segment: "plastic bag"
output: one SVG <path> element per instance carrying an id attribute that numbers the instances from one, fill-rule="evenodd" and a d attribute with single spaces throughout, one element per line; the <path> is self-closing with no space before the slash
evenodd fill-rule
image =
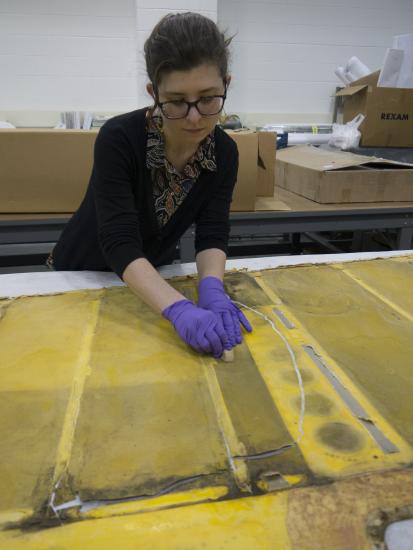
<path id="1" fill-rule="evenodd" d="M 364 120 L 366 116 L 359 114 L 352 120 L 345 124 L 340 124 L 334 123 L 332 127 L 332 135 L 328 143 L 329 146 L 339 148 L 343 150 L 347 150 L 358 146 L 360 141 L 361 134 L 358 128 Z"/>

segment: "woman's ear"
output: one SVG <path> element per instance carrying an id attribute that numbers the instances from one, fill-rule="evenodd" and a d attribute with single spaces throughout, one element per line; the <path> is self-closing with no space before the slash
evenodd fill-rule
<path id="1" fill-rule="evenodd" d="M 155 101 L 155 95 L 153 85 L 150 81 L 146 86 L 146 89 L 149 94 Z"/>

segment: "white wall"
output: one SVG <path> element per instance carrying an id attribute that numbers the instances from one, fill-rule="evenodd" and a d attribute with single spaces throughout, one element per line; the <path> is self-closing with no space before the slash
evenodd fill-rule
<path id="1" fill-rule="evenodd" d="M 264 113 L 272 113 L 271 121 L 317 121 L 330 120 L 335 86 L 339 84 L 332 70 L 355 54 L 374 69 L 380 65 L 386 48 L 394 34 L 413 32 L 413 0 L 112 0 L 0 0 L 0 119 L 4 119 L 8 111 L 42 111 L 83 110 L 120 112 L 130 110 L 151 102 L 145 91 L 146 76 L 143 61 L 143 43 L 154 24 L 168 11 L 198 11 L 218 21 L 221 27 L 237 33 L 233 43 L 233 84 L 230 91 L 227 111 L 248 113 L 259 122 L 269 119 Z"/>
<path id="2" fill-rule="evenodd" d="M 7 120 L 18 126 L 53 125 L 58 122 L 60 110 L 90 110 L 94 112 L 123 112 L 148 104 L 151 100 L 145 89 L 147 79 L 143 56 L 143 45 L 152 28 L 162 16 L 172 11 L 196 11 L 217 21 L 217 0 L 0 0 L 0 120 Z"/>
<path id="3" fill-rule="evenodd" d="M 126 110 L 136 108 L 137 92 L 136 65 L 135 0 L 0 0 L 0 110 Z"/>
<path id="4" fill-rule="evenodd" d="M 229 97 L 227 111 L 257 113 L 255 120 L 266 120 L 258 113 L 273 113 L 272 121 L 330 121 L 335 87 L 340 84 L 333 72 L 337 65 L 345 63 L 352 55 L 356 55 L 372 69 L 380 68 L 386 48 L 391 46 L 391 39 L 394 34 L 413 32 L 413 0 L 268 0 L 264 1 L 238 0 L 218 0 L 218 22 L 223 28 L 228 27 L 231 33 L 237 32 L 233 45 L 233 84 Z"/>

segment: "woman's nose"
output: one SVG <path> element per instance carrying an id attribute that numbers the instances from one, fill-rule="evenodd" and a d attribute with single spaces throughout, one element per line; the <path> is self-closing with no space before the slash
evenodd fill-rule
<path id="1" fill-rule="evenodd" d="M 196 107 L 194 106 L 196 105 L 191 105 L 189 111 L 187 115 L 187 119 L 191 122 L 193 123 L 197 123 L 200 120 L 201 116 Z"/>

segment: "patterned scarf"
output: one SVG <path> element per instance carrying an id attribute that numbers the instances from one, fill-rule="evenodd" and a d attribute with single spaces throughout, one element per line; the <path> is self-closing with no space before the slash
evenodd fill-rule
<path id="1" fill-rule="evenodd" d="M 161 117 L 156 115 L 148 118 L 147 131 L 146 164 L 150 170 L 153 186 L 153 195 L 158 222 L 162 228 L 170 219 L 184 200 L 197 181 L 202 169 L 216 172 L 215 144 L 214 133 L 209 134 L 201 143 L 193 156 L 188 162 L 180 174 L 165 156 L 165 146 L 163 134 L 160 130 Z"/>

